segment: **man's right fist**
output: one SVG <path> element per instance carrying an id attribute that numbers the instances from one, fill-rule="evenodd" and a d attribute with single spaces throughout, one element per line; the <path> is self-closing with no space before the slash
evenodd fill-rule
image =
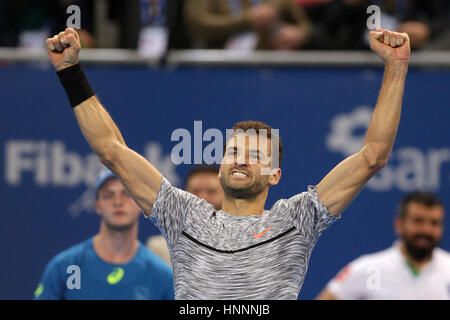
<path id="1" fill-rule="evenodd" d="M 76 64 L 80 61 L 78 61 L 79 52 L 81 47 L 79 38 L 78 34 L 74 29 L 70 28 L 66 28 L 65 31 L 61 32 L 53 37 L 46 40 L 46 46 L 48 54 L 53 65 L 57 71 L 60 71 Z"/>

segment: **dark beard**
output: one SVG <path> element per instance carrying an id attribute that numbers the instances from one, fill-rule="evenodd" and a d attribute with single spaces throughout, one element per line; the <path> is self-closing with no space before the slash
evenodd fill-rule
<path id="1" fill-rule="evenodd" d="M 419 235 L 421 236 L 417 236 L 413 237 L 413 240 L 415 240 L 419 238 L 424 238 L 428 239 L 431 243 L 432 244 L 428 247 L 418 247 L 414 245 L 414 241 L 411 241 L 411 239 L 407 238 L 403 239 L 405 247 L 405 248 L 408 253 L 414 260 L 418 261 L 422 261 L 430 257 L 431 257 L 433 249 L 438 245 L 437 241 L 431 237 L 424 235 Z"/>
<path id="2" fill-rule="evenodd" d="M 248 187 L 243 189 L 241 188 L 233 188 L 226 184 L 225 179 L 225 177 L 221 177 L 220 180 L 225 196 L 226 195 L 231 198 L 238 199 L 253 199 L 257 197 L 264 190 L 264 186 L 260 183 L 256 183 Z"/>

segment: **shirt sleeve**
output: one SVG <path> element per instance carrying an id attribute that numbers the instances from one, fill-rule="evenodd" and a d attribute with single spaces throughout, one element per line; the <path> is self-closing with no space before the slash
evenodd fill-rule
<path id="1" fill-rule="evenodd" d="M 192 212 L 194 208 L 199 208 L 203 205 L 201 199 L 187 192 L 172 186 L 168 180 L 164 177 L 162 177 L 161 185 L 159 190 L 150 215 L 149 218 L 159 229 L 166 239 L 170 248 L 172 248 L 176 245 L 177 241 L 183 230 L 186 217 L 187 214 Z"/>
<path id="2" fill-rule="evenodd" d="M 64 299 L 64 288 L 65 282 L 61 275 L 61 270 L 59 266 L 58 262 L 54 257 L 47 265 L 42 276 L 38 285 L 34 293 L 33 300 L 60 300 Z"/>
<path id="3" fill-rule="evenodd" d="M 357 300 L 366 299 L 365 294 L 367 291 L 367 282 L 369 275 L 366 271 L 363 265 L 357 262 L 356 260 L 343 268 L 327 285 L 327 289 L 336 299 L 343 300 Z"/>
<path id="4" fill-rule="evenodd" d="M 309 185 L 307 191 L 296 195 L 287 200 L 288 207 L 295 226 L 299 231 L 302 236 L 313 244 L 315 243 L 324 230 L 332 224 L 338 217 L 331 215 L 331 214 L 320 199 L 317 193 L 316 187 Z"/>

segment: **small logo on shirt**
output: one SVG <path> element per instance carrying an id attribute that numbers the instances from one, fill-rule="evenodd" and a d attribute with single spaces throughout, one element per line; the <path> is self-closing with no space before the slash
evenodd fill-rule
<path id="1" fill-rule="evenodd" d="M 122 268 L 118 267 L 117 268 L 113 268 L 115 269 L 107 276 L 107 281 L 110 285 L 114 285 L 118 283 L 123 277 L 124 275 L 124 271 Z"/>
<path id="2" fill-rule="evenodd" d="M 258 239 L 265 235 L 272 227 L 272 224 L 271 226 L 266 229 L 266 230 L 261 233 L 259 233 L 259 234 L 255 232 L 254 235 L 255 239 Z"/>
<path id="3" fill-rule="evenodd" d="M 37 298 L 43 293 L 44 289 L 44 287 L 42 283 L 39 283 L 39 284 L 34 293 L 34 297 Z"/>

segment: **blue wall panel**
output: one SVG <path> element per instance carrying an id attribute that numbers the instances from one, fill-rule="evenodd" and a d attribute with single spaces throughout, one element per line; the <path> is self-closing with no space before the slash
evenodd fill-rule
<path id="1" fill-rule="evenodd" d="M 375 104 L 382 78 L 382 69 L 284 68 L 200 68 L 186 67 L 166 70 L 131 67 L 85 67 L 90 82 L 117 123 L 128 145 L 151 159 L 172 182 L 180 186 L 190 165 L 175 166 L 170 159 L 171 150 L 178 143 L 170 140 L 171 133 L 178 128 L 185 128 L 193 134 L 194 121 L 201 120 L 203 129 L 216 128 L 223 132 L 237 121 L 254 119 L 264 121 L 279 129 L 285 148 L 281 183 L 270 190 L 267 208 L 280 198 L 285 198 L 306 190 L 307 185 L 316 183 L 352 150 L 357 148 L 364 136 L 367 118 Z M 0 299 L 30 299 L 48 260 L 62 250 L 93 235 L 98 230 L 99 220 L 92 208 L 92 187 L 99 164 L 81 135 L 64 93 L 53 70 L 28 66 L 0 67 L 0 150 L 1 240 Z M 397 203 L 405 192 L 420 188 L 436 192 L 449 208 L 450 176 L 450 107 L 450 72 L 411 69 L 407 79 L 401 124 L 389 164 L 370 183 L 344 213 L 342 218 L 323 234 L 314 250 L 300 299 L 312 299 L 346 263 L 362 254 L 383 249 L 394 242 L 393 219 Z M 139 238 L 144 241 L 158 230 L 142 217 Z M 331 137 L 336 135 L 338 125 L 347 128 L 339 141 L 333 144 Z M 440 245 L 450 251 L 450 237 L 446 234 Z"/>

